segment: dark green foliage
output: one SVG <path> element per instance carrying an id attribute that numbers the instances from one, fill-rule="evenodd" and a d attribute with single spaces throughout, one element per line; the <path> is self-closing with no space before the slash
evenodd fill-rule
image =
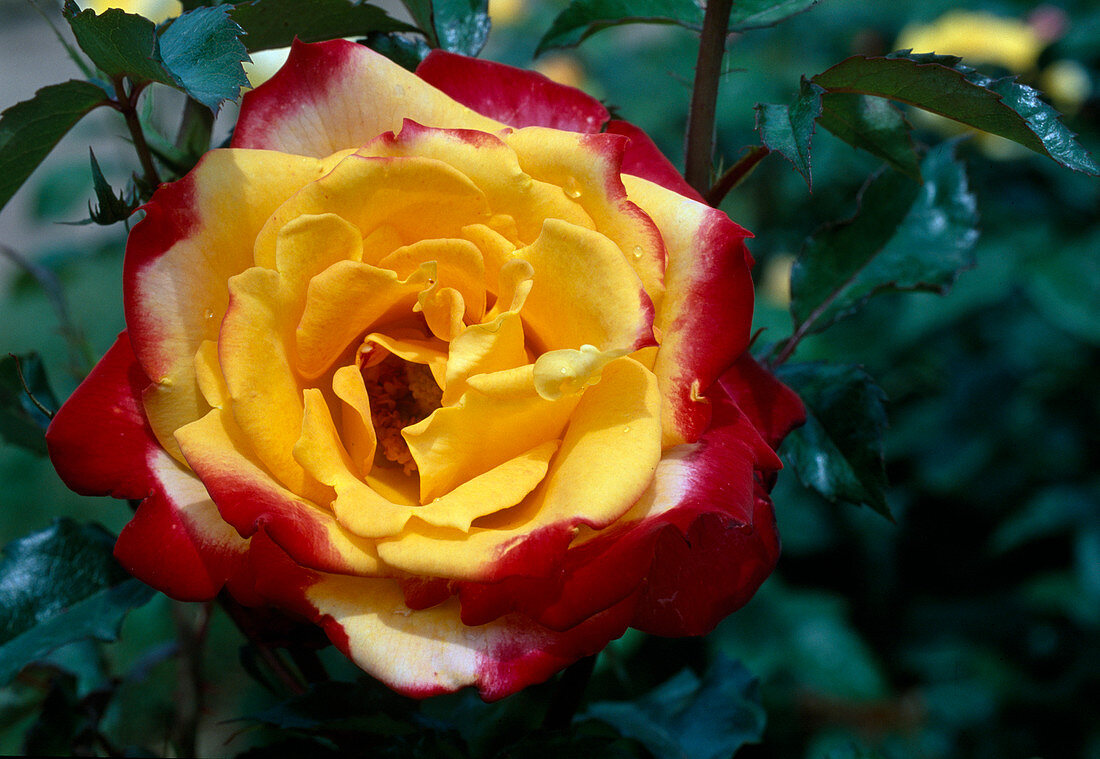
<path id="1" fill-rule="evenodd" d="M 822 113 L 822 94 L 825 90 L 803 79 L 800 94 L 791 105 L 757 104 L 756 109 L 756 127 L 760 134 L 762 143 L 771 150 L 781 153 L 806 180 L 808 187 L 812 188 L 812 175 L 810 161 L 811 142 L 816 120 Z"/>
<path id="2" fill-rule="evenodd" d="M 112 79 L 130 78 L 133 82 L 159 82 L 165 84 L 175 84 L 176 80 L 165 67 L 161 57 L 156 27 L 152 22 L 141 16 L 113 8 L 98 15 L 90 10 L 81 11 L 74 0 L 66 0 L 64 14 L 81 49 L 91 60 L 97 69 Z"/>
<path id="3" fill-rule="evenodd" d="M 140 203 L 135 193 L 131 193 L 129 198 L 125 193 L 116 194 L 104 177 L 93 152 L 89 149 L 94 191 L 99 205 L 93 207 L 89 201 L 89 217 L 91 221 L 101 225 L 109 225 L 126 220 Z"/>
<path id="4" fill-rule="evenodd" d="M 154 591 L 127 574 L 112 557 L 114 538 L 98 525 L 81 525 L 69 520 L 57 520 L 48 528 L 11 542 L 5 547 L 0 565 L 0 682 L 7 683 L 24 665 L 64 644 L 88 638 L 106 641 L 115 639 L 122 620 L 129 610 L 148 602 Z"/>
<path id="5" fill-rule="evenodd" d="M 744 666 L 721 657 L 708 670 L 702 679 L 687 669 L 646 695 L 628 702 L 596 702 L 584 714 L 612 725 L 624 736 L 641 742 L 657 759 L 680 759 L 684 757 L 703 759 L 720 759 L 730 756 L 744 745 L 759 741 L 764 729 L 765 714 L 760 702 L 759 682 Z"/>
<path id="6" fill-rule="evenodd" d="M 10 107 L 0 113 L 0 210 L 5 205 L 62 137 L 87 113 L 95 107 L 106 104 L 107 99 L 103 90 L 89 82 L 69 81 L 39 89 L 33 98 Z"/>
<path id="7" fill-rule="evenodd" d="M 477 55 L 485 45 L 490 29 L 490 21 L 488 13 L 488 0 L 403 0 L 404 4 L 427 39 L 430 47 L 466 55 Z"/>
<path id="8" fill-rule="evenodd" d="M 242 41 L 249 52 L 289 46 L 296 37 L 302 41 L 309 42 L 374 33 L 413 31 L 413 27 L 393 19 L 382 9 L 374 5 L 354 0 L 253 0 L 234 5 L 230 12 L 231 17 L 245 32 Z"/>
<path id="9" fill-rule="evenodd" d="M 976 202 L 968 186 L 966 174 L 949 143 L 930 151 L 922 163 L 923 184 L 919 185 L 895 172 L 881 173 L 861 192 L 858 212 L 852 219 L 823 228 L 808 241 L 791 274 L 791 311 L 796 333 L 818 332 L 854 311 L 871 296 L 884 291 L 917 290 L 945 292 L 961 271 L 973 265 L 972 249 L 978 237 Z"/>
<path id="10" fill-rule="evenodd" d="M 823 97 L 823 109 L 817 121 L 822 127 L 849 144 L 887 161 L 892 167 L 920 182 L 920 160 L 911 135 L 912 128 L 901 112 L 888 101 L 882 98 L 850 93 L 832 92 Z"/>
<path id="11" fill-rule="evenodd" d="M 573 0 L 568 7 L 559 14 L 538 44 L 536 55 L 554 48 L 574 46 L 599 31 L 615 26 L 632 23 L 675 24 L 697 30 L 703 23 L 704 11 L 702 5 L 691 0 L 645 0 L 641 2 L 620 0 Z M 729 24 L 729 32 L 740 32 L 767 27 L 803 12 L 816 5 L 819 0 L 739 0 L 733 4 Z"/>
<path id="12" fill-rule="evenodd" d="M 869 506 L 885 516 L 891 516 L 884 497 L 886 481 L 883 460 L 882 443 L 886 425 L 883 393 L 865 371 L 855 366 L 835 366 L 814 364 L 789 364 L 778 368 L 777 375 L 799 393 L 806 407 L 807 417 L 805 425 L 792 433 L 784 444 L 783 452 L 802 482 L 830 501 Z"/>
<path id="13" fill-rule="evenodd" d="M 239 38 L 243 31 L 224 7 L 211 8 L 198 8 L 175 19 L 160 35 L 160 48 L 162 61 L 189 96 L 212 110 L 216 110 L 223 101 L 237 99 L 241 87 L 249 84 L 241 64 L 248 59 L 244 45 Z"/>
<path id="14" fill-rule="evenodd" d="M 50 387 L 40 357 L 34 353 L 21 356 L 7 355 L 0 357 L 0 439 L 39 454 L 46 454 L 44 432 L 49 422 L 48 413 L 55 411 L 59 404 Z"/>
<path id="15" fill-rule="evenodd" d="M 423 39 L 395 33 L 372 32 L 366 35 L 363 44 L 388 58 L 408 70 L 413 71 L 428 54 L 431 49 Z"/>
<path id="16" fill-rule="evenodd" d="M 1078 143 L 1057 112 L 1043 101 L 1036 90 L 1018 83 L 1014 77 L 992 79 L 961 63 L 958 57 L 927 54 L 912 54 L 902 51 L 883 57 L 854 56 L 812 78 L 814 82 L 832 92 L 856 93 L 879 96 L 907 103 L 996 135 L 1012 140 L 1077 171 L 1097 176 L 1100 171 L 1087 151 Z"/>

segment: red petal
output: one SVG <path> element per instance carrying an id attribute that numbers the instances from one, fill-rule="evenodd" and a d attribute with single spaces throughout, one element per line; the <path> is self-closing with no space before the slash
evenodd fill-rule
<path id="1" fill-rule="evenodd" d="M 155 488 L 155 482 L 145 462 L 159 446 L 144 417 L 140 393 L 150 383 L 134 357 L 128 334 L 124 331 L 95 368 L 55 415 L 46 434 L 50 457 L 61 478 L 68 487 L 83 495 L 109 495 L 120 498 L 144 498 Z"/>
<path id="2" fill-rule="evenodd" d="M 634 175 L 655 183 L 699 202 L 705 202 L 702 196 L 690 186 L 675 167 L 665 156 L 646 133 L 631 123 L 619 120 L 612 120 L 607 125 L 605 132 L 627 136 L 630 140 L 624 155 L 622 169 L 623 173 Z"/>
<path id="3" fill-rule="evenodd" d="M 471 58 L 434 49 L 416 69 L 417 75 L 459 102 L 484 115 L 514 127 L 540 126 L 585 133 L 598 133 L 609 117 L 606 108 L 595 99 L 577 89 L 554 82 L 541 74 L 485 60 Z"/>
<path id="4" fill-rule="evenodd" d="M 737 405 L 749 418 L 773 448 L 778 448 L 779 444 L 790 431 L 804 423 L 806 415 L 805 409 L 799 397 L 794 392 L 779 381 L 747 352 L 719 378 L 719 383 Z"/>

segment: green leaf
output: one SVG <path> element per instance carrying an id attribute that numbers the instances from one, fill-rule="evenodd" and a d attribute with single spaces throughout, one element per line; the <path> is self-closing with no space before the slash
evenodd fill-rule
<path id="1" fill-rule="evenodd" d="M 44 432 L 49 423 L 50 417 L 35 405 L 24 389 L 24 382 L 37 401 L 51 412 L 60 405 L 49 386 L 40 357 L 35 352 L 21 356 L 7 355 L 0 359 L 0 435 L 5 441 L 42 455 L 47 454 Z"/>
<path id="2" fill-rule="evenodd" d="M 488 10 L 488 0 L 433 0 L 432 23 L 440 49 L 468 56 L 476 56 L 483 48 L 487 40 L 491 25 Z"/>
<path id="3" fill-rule="evenodd" d="M 810 160 L 810 149 L 816 118 L 822 114 L 822 88 L 803 79 L 799 95 L 792 105 L 759 104 L 755 105 L 756 115 L 756 128 L 760 133 L 763 144 L 771 150 L 781 153 L 803 177 L 812 190 L 812 176 Z"/>
<path id="4" fill-rule="evenodd" d="M 1026 276 L 1021 278 L 1024 289 L 1030 299 L 1046 319 L 1082 340 L 1100 345 L 1100 278 L 1100 256 L 1096 255 L 1100 247 L 1100 229 L 1096 229 L 1084 237 L 1043 250 L 1025 264 Z"/>
<path id="5" fill-rule="evenodd" d="M 430 48 L 424 40 L 418 37 L 410 37 L 397 33 L 377 33 L 371 32 L 362 40 L 363 44 L 388 58 L 409 71 L 414 71 L 417 67 L 430 52 Z"/>
<path id="6" fill-rule="evenodd" d="M 575 46 L 593 34 L 610 27 L 632 23 L 674 24 L 695 30 L 702 28 L 704 16 L 703 4 L 690 0 L 574 0 L 556 18 L 537 46 L 536 56 L 552 48 Z M 729 32 L 740 32 L 772 26 L 789 17 L 808 10 L 820 0 L 739 0 L 733 4 L 728 27 Z"/>
<path id="7" fill-rule="evenodd" d="M 720 657 L 708 670 L 701 681 L 691 670 L 685 670 L 641 698 L 628 702 L 598 702 L 591 705 L 584 716 L 600 720 L 616 727 L 623 736 L 639 741 L 658 759 L 726 759 L 745 744 L 758 742 L 763 734 L 765 715 L 760 698 L 759 683 L 743 665 Z"/>
<path id="8" fill-rule="evenodd" d="M 78 44 L 99 70 L 112 79 L 125 76 L 135 82 L 158 82 L 174 86 L 178 83 L 162 63 L 155 24 L 144 17 L 112 8 L 99 15 L 90 10 L 81 11 L 73 0 L 65 0 L 64 12 Z"/>
<path id="9" fill-rule="evenodd" d="M 775 375 L 795 390 L 803 400 L 807 411 L 807 422 L 788 436 L 782 448 L 783 456 L 793 468 L 801 482 L 830 501 L 868 506 L 886 517 L 891 518 L 884 494 L 886 483 L 882 444 L 886 423 L 883 392 L 862 368 L 855 366 L 835 366 L 822 363 L 805 363 L 776 366 Z"/>
<path id="10" fill-rule="evenodd" d="M 1013 141 L 1051 158 L 1066 167 L 1092 175 L 1100 175 L 1100 170 L 1087 151 L 1076 141 L 1075 136 L 1061 121 L 1060 114 L 1040 99 L 1040 93 L 1015 81 L 1013 77 L 991 79 L 962 64 L 958 57 L 927 54 L 910 55 L 907 50 L 884 57 L 853 56 L 814 77 L 812 81 L 832 92 L 858 93 L 883 97 L 909 104 Z"/>
<path id="11" fill-rule="evenodd" d="M 179 82 L 190 97 L 215 111 L 223 101 L 237 99 L 241 86 L 248 86 L 242 63 L 249 59 L 244 45 L 239 38 L 243 30 L 229 15 L 227 8 L 223 6 L 192 10 L 173 20 L 161 34 L 159 40 L 161 56 L 166 67 Z"/>
<path id="12" fill-rule="evenodd" d="M 350 731 L 375 735 L 404 735 L 416 733 L 423 728 L 423 721 L 412 703 L 398 696 L 373 680 L 363 679 L 355 683 L 335 681 L 315 683 L 305 693 L 297 695 L 245 719 L 299 732 L 325 734 L 334 731 Z"/>
<path id="13" fill-rule="evenodd" d="M 896 172 L 883 172 L 861 192 L 857 213 L 852 219 L 822 229 L 809 240 L 791 271 L 791 311 L 797 335 L 819 332 L 855 310 L 873 295 L 886 291 L 923 290 L 944 293 L 961 271 L 974 265 L 972 250 L 978 238 L 976 200 L 969 190 L 963 165 L 953 155 L 955 145 L 946 142 L 929 152 L 920 167 L 925 182 L 920 186 Z"/>
<path id="14" fill-rule="evenodd" d="M 866 151 L 886 161 L 895 169 L 917 181 L 921 181 L 919 158 L 911 136 L 911 126 L 900 111 L 888 101 L 882 98 L 857 94 L 832 92 L 823 95 L 823 109 L 818 121 L 821 126 L 842 140 L 855 147 Z"/>
<path id="15" fill-rule="evenodd" d="M 703 9 L 693 0 L 575 0 L 554 19 L 550 28 L 538 43 L 535 56 L 553 48 L 575 46 L 594 33 L 613 26 L 630 23 L 647 23 L 676 24 L 690 28 L 700 28 L 703 20 Z"/>
<path id="16" fill-rule="evenodd" d="M 313 42 L 368 34 L 372 32 L 411 32 L 416 28 L 392 18 L 382 9 L 374 5 L 352 0 L 255 0 L 233 6 L 229 12 L 231 17 L 244 31 L 246 36 L 242 40 L 248 52 L 252 52 L 289 46 L 296 37 L 305 42 Z"/>
<path id="17" fill-rule="evenodd" d="M 123 619 L 128 611 L 147 602 L 155 594 L 152 589 L 127 574 L 112 557 L 114 537 L 97 525 L 81 525 L 67 519 L 59 519 L 48 528 L 13 541 L 5 547 L 0 565 L 0 684 L 6 684 L 24 665 L 62 645 L 87 638 L 108 641 L 116 639 Z"/>
<path id="18" fill-rule="evenodd" d="M 48 86 L 37 91 L 33 98 L 10 107 L 0 114 L 0 208 L 1 210 L 63 136 L 89 111 L 108 102 L 103 90 L 88 82 L 71 80 L 64 83 Z"/>
<path id="19" fill-rule="evenodd" d="M 105 178 L 96 159 L 93 151 L 89 148 L 94 191 L 99 205 L 95 207 L 89 202 L 90 220 L 101 225 L 110 225 L 126 219 L 130 216 L 139 203 L 136 193 L 132 193 L 130 198 L 126 198 L 124 193 L 116 194 Z"/>
<path id="20" fill-rule="evenodd" d="M 806 11 L 815 5 L 821 0 L 735 0 L 731 14 L 729 26 L 729 32 L 740 32 L 772 26 L 790 17 Z"/>

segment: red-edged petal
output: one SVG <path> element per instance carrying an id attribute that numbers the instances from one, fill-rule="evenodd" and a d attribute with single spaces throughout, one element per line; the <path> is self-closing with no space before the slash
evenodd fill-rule
<path id="1" fill-rule="evenodd" d="M 771 570 L 779 552 L 770 505 L 757 479 L 761 473 L 773 472 L 781 464 L 750 421 L 719 391 L 715 396 L 715 423 L 697 443 L 671 449 L 658 467 L 654 484 L 620 526 L 614 526 L 567 551 L 558 574 L 547 577 L 509 577 L 495 583 L 456 583 L 465 624 L 481 624 L 516 610 L 553 629 L 565 630 L 643 590 L 640 605 L 632 625 L 663 634 L 701 634 L 750 597 Z M 667 596 L 658 595 L 682 579 L 692 584 L 680 590 L 683 604 L 672 610 Z M 710 563 L 722 567 L 722 574 L 708 575 Z M 702 547 L 699 552 L 681 550 L 697 543 Z M 677 618 L 682 632 L 669 632 Z M 671 621 L 660 615 L 667 611 L 674 616 Z M 706 532 L 706 542 L 700 542 L 700 532 Z"/>
<path id="2" fill-rule="evenodd" d="M 605 132 L 626 136 L 630 140 L 625 151 L 622 168 L 623 173 L 641 177 L 694 200 L 704 202 L 703 197 L 693 188 L 687 182 L 673 164 L 669 161 L 646 133 L 631 123 L 619 120 L 612 120 L 607 125 Z"/>
<path id="3" fill-rule="evenodd" d="M 321 158 L 348 148 L 358 148 L 383 133 L 398 130 L 404 117 L 428 126 L 478 129 L 494 133 L 504 125 L 469 109 L 413 74 L 365 46 L 339 39 L 311 44 L 296 41 L 285 64 L 271 79 L 244 95 L 231 147 L 252 147 Z"/>
<path id="4" fill-rule="evenodd" d="M 128 335 L 124 330 L 104 357 L 53 418 L 46 435 L 50 457 L 59 475 L 68 487 L 84 495 L 109 495 L 120 498 L 144 498 L 154 489 L 154 480 L 145 465 L 149 455 L 159 447 L 144 417 L 140 393 L 150 383 L 135 359 Z"/>
<path id="5" fill-rule="evenodd" d="M 769 444 L 776 449 L 788 433 L 805 422 L 806 415 L 805 408 L 797 394 L 778 380 L 747 352 L 719 378 L 719 384 L 742 411 L 747 415 Z"/>
<path id="6" fill-rule="evenodd" d="M 150 459 L 149 466 L 157 481 L 154 491 L 140 504 L 133 518 L 121 531 L 114 552 L 119 562 L 138 578 L 177 600 L 199 601 L 212 599 L 238 570 L 249 544 L 223 521 L 200 481 L 165 452 L 159 449 Z"/>
<path id="7" fill-rule="evenodd" d="M 219 515 L 201 482 L 160 448 L 143 415 L 141 395 L 148 382 L 133 353 L 127 333 L 123 332 L 93 371 L 56 414 L 47 433 L 50 456 L 64 482 L 79 493 L 136 499 L 144 498 L 133 520 L 122 530 L 114 553 L 121 563 L 138 578 L 179 600 L 204 600 L 214 597 L 234 572 L 247 545 Z"/>
<path id="8" fill-rule="evenodd" d="M 255 535 L 249 557 L 254 566 L 258 592 L 280 607 L 319 623 L 335 645 L 358 665 L 403 695 L 419 698 L 450 692 L 473 684 L 486 701 L 497 700 L 547 678 L 582 657 L 596 653 L 624 632 L 635 604 L 634 596 L 589 618 L 571 630 L 555 633 L 520 615 L 510 615 L 481 626 L 469 627 L 460 622 L 457 602 L 453 600 L 420 611 L 409 608 L 404 602 L 398 581 L 330 575 L 306 570 L 292 561 L 261 531 Z"/>
<path id="9" fill-rule="evenodd" d="M 490 61 L 467 57 L 434 49 L 416 69 L 416 74 L 460 103 L 484 115 L 514 127 L 541 126 L 570 131 L 589 133 L 599 132 L 610 115 L 600 102 L 577 89 L 557 83 L 538 73 Z"/>

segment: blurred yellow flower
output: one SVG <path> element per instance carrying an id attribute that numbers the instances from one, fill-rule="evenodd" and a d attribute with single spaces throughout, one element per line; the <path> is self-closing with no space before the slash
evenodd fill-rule
<path id="1" fill-rule="evenodd" d="M 518 22 L 525 13 L 526 9 L 524 0 L 490 0 L 489 5 L 489 14 L 494 24 L 510 25 Z"/>
<path id="2" fill-rule="evenodd" d="M 1043 70 L 1039 79 L 1040 88 L 1049 96 L 1057 108 L 1065 112 L 1074 113 L 1091 94 L 1091 79 L 1089 73 L 1080 63 L 1070 60 L 1060 60 L 1052 63 Z"/>
<path id="3" fill-rule="evenodd" d="M 910 24 L 903 29 L 896 44 L 897 49 L 911 49 L 917 53 L 933 52 L 961 56 L 969 63 L 986 63 L 998 65 L 1013 71 L 1022 71 L 1032 68 L 1047 42 L 1031 27 L 1022 21 L 982 12 L 950 11 L 928 25 Z"/>
<path id="4" fill-rule="evenodd" d="M 110 8 L 117 8 L 129 13 L 139 14 L 157 23 L 181 15 L 183 9 L 179 0 L 80 0 L 79 5 L 84 9 L 91 9 L 98 15 Z"/>
<path id="5" fill-rule="evenodd" d="M 534 66 L 535 70 L 557 83 L 580 89 L 585 80 L 585 72 L 578 59 L 574 56 L 566 54 L 557 54 L 555 55 L 548 55 L 535 62 Z"/>

